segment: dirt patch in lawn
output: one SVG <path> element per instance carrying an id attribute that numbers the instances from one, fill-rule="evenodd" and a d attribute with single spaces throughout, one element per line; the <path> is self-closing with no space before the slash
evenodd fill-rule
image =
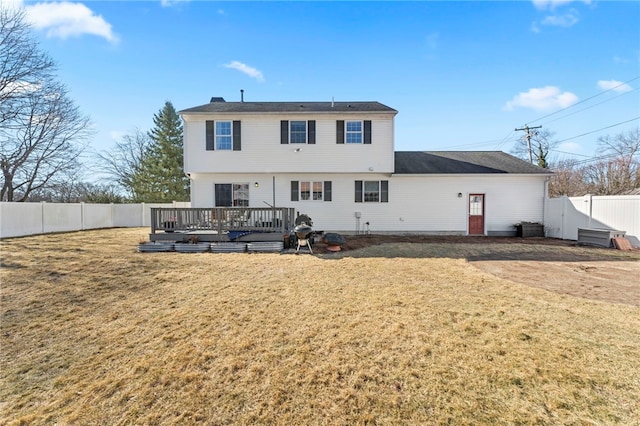
<path id="1" fill-rule="evenodd" d="M 594 300 L 640 306 L 640 250 L 623 251 L 598 247 L 578 245 L 575 241 L 541 238 L 438 236 L 359 235 L 346 237 L 347 242 L 339 256 L 420 257 L 443 257 L 464 258 L 480 270 L 511 281 L 554 292 Z M 321 254 L 330 253 L 322 242 L 313 247 L 315 252 Z"/>

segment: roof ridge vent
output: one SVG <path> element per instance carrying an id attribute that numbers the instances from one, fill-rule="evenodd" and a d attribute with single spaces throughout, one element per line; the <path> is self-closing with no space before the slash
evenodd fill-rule
<path id="1" fill-rule="evenodd" d="M 211 96 L 210 103 L 219 102 L 226 102 L 224 98 L 222 97 L 212 97 Z"/>

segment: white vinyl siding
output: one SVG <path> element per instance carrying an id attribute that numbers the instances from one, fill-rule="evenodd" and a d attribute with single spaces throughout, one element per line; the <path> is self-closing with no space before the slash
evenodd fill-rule
<path id="1" fill-rule="evenodd" d="M 184 117 L 185 173 L 192 173 L 246 173 L 259 172 L 282 173 L 392 173 L 394 168 L 393 114 L 364 115 L 364 118 L 371 121 L 372 144 L 336 144 L 336 116 L 305 115 L 299 119 L 294 116 L 295 121 L 308 121 L 315 121 L 315 144 L 281 144 L 281 120 L 292 120 L 291 115 L 238 115 L 225 116 L 198 116 L 190 115 Z M 242 149 L 230 151 L 205 150 L 205 120 L 233 121 L 238 119 L 242 120 Z"/>
<path id="2" fill-rule="evenodd" d="M 524 221 L 543 222 L 544 190 L 544 176 L 516 175 L 400 176 L 396 175 L 287 173 L 275 175 L 275 205 L 291 207 L 313 218 L 315 228 L 319 230 L 352 233 L 356 230 L 356 212 L 361 213 L 360 224 L 369 222 L 371 232 L 444 234 L 467 235 L 468 194 L 485 194 L 485 227 L 488 235 L 515 232 L 514 224 Z M 249 207 L 264 207 L 264 200 L 273 205 L 273 175 L 266 173 L 260 175 L 252 174 L 192 174 L 192 207 L 207 207 L 213 205 L 212 184 L 216 182 L 259 182 L 259 187 L 250 184 Z M 332 202 L 291 201 L 291 181 L 331 181 Z M 354 201 L 354 180 L 388 180 L 389 203 L 358 203 Z"/>

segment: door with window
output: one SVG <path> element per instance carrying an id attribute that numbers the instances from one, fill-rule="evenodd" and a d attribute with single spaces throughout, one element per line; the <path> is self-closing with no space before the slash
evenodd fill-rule
<path id="1" fill-rule="evenodd" d="M 469 213 L 468 218 L 469 235 L 484 235 L 484 194 L 469 194 Z"/>

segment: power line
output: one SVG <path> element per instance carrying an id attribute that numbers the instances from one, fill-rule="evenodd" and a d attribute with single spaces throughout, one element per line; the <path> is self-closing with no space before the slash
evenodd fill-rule
<path id="1" fill-rule="evenodd" d="M 549 117 L 576 106 L 616 89 L 633 81 L 640 79 L 640 76 L 637 76 L 625 82 L 623 82 L 613 87 L 598 93 L 574 104 L 568 106 L 559 110 L 543 116 L 534 120 L 528 121 L 527 123 L 537 122 L 541 120 Z"/>
<path id="2" fill-rule="evenodd" d="M 585 157 L 590 159 L 595 157 L 591 155 L 580 154 L 563 151 L 559 150 L 551 149 L 549 151 L 558 153 L 576 156 Z"/>
<path id="3" fill-rule="evenodd" d="M 634 121 L 640 119 L 640 115 L 636 117 L 631 119 L 608 126 L 595 130 L 578 135 L 563 140 L 557 141 L 555 142 L 560 143 L 573 139 L 574 139 L 591 134 L 607 129 L 614 127 Z"/>
<path id="4" fill-rule="evenodd" d="M 565 118 L 576 114 L 595 107 L 604 103 L 612 101 L 622 96 L 627 95 L 634 92 L 640 90 L 637 88 L 633 89 L 633 90 L 619 94 L 613 97 L 584 108 L 582 109 L 554 119 L 541 124 L 548 124 Z"/>

